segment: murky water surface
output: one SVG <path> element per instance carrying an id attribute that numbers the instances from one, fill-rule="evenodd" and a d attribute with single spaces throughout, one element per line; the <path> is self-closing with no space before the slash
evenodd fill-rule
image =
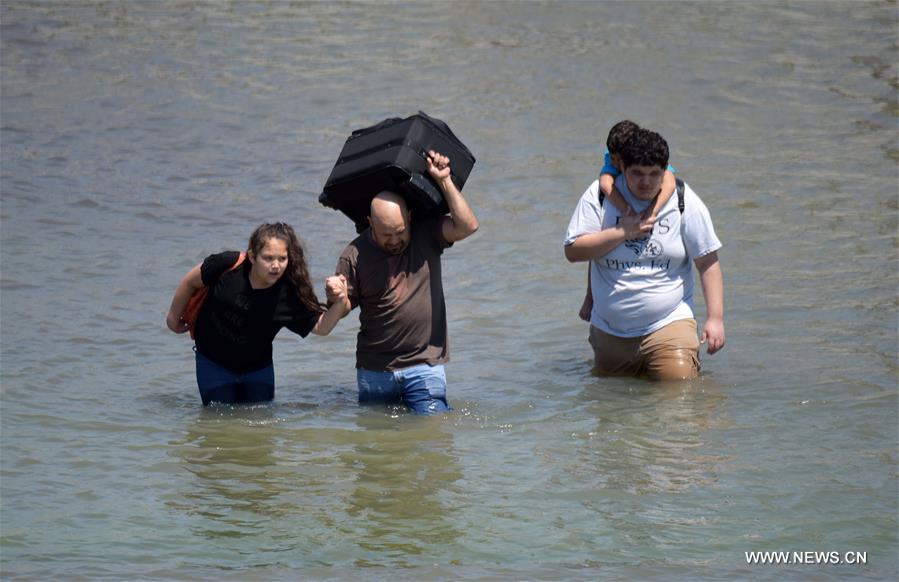
<path id="1" fill-rule="evenodd" d="M 2 572 L 4 579 L 598 579 L 895 579 L 897 572 L 897 11 L 895 2 L 844 2 L 492 3 L 94 2 L 39 3 L 10 0 L 0 4 L 2 115 Z M 195 388 L 190 341 L 167 332 L 163 316 L 182 273 L 210 252 L 239 247 L 260 221 L 287 220 L 307 240 L 314 277 L 324 279 L 354 231 L 349 221 L 316 200 L 346 135 L 355 128 L 420 110 L 445 119 L 479 159 L 464 191 L 481 219 L 482 230 L 444 255 L 453 360 L 448 369 L 453 415 L 428 419 L 355 405 L 355 315 L 344 321 L 332 337 L 301 340 L 286 333 L 276 341 L 277 400 L 267 407 L 202 409 Z M 577 319 L 586 268 L 564 262 L 560 245 L 570 214 L 594 174 L 608 127 L 625 117 L 660 131 L 671 143 L 673 162 L 710 208 L 724 248 L 728 344 L 723 353 L 704 359 L 704 376 L 693 383 L 663 385 L 591 377 L 586 326 Z M 748 566 L 745 551 L 866 551 L 867 565 Z"/>

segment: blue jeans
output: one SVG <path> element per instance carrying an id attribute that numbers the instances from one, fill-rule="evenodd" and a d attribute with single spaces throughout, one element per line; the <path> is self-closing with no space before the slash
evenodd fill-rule
<path id="1" fill-rule="evenodd" d="M 360 404 L 383 403 L 403 403 L 415 414 L 431 414 L 451 410 L 446 399 L 446 381 L 444 365 L 433 366 L 422 364 L 394 371 L 374 371 L 361 368 L 357 369 L 358 396 Z"/>
<path id="2" fill-rule="evenodd" d="M 273 364 L 261 369 L 246 373 L 235 373 L 215 363 L 196 351 L 196 374 L 200 395 L 204 406 L 214 402 L 233 404 L 271 401 L 274 397 L 275 380 Z"/>

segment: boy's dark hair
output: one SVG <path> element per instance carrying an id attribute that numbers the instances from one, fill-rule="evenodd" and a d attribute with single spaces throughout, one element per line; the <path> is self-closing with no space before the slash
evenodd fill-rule
<path id="1" fill-rule="evenodd" d="M 669 155 L 668 144 L 662 136 L 657 133 L 644 129 L 637 129 L 630 136 L 619 153 L 625 168 L 633 165 L 650 166 L 657 166 L 664 169 L 668 167 Z"/>
<path id="2" fill-rule="evenodd" d="M 641 128 L 637 124 L 629 120 L 624 120 L 615 124 L 610 130 L 608 134 L 606 143 L 609 154 L 620 154 L 621 149 L 629 139 L 633 132 Z"/>

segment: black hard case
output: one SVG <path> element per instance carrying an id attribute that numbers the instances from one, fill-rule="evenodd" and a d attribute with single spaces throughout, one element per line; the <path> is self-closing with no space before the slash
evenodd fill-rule
<path id="1" fill-rule="evenodd" d="M 444 122 L 420 112 L 407 118 L 389 118 L 374 126 L 354 131 L 345 144 L 319 198 L 321 204 L 341 211 L 355 223 L 357 231 L 361 232 L 366 227 L 372 198 L 382 190 L 390 190 L 402 195 L 416 216 L 442 214 L 448 213 L 448 207 L 439 188 L 427 171 L 426 155 L 428 150 L 433 150 L 449 157 L 453 183 L 461 190 L 475 163 L 475 158 Z"/>

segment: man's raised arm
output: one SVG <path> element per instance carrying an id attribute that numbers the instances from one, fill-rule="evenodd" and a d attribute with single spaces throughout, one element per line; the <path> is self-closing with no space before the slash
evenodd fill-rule
<path id="1" fill-rule="evenodd" d="M 428 171 L 441 187 L 450 212 L 448 219 L 444 220 L 442 227 L 444 238 L 450 243 L 466 238 L 478 230 L 479 224 L 477 219 L 469 205 L 451 179 L 450 159 L 433 150 L 428 152 Z"/>

